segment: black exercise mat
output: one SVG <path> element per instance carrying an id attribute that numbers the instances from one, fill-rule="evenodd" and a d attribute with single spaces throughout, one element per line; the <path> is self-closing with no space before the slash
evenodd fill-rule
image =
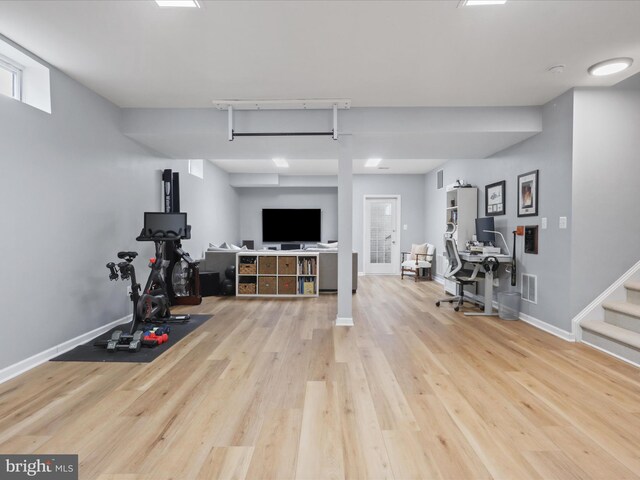
<path id="1" fill-rule="evenodd" d="M 122 330 L 128 333 L 129 324 L 121 325 L 114 328 L 110 331 L 97 337 L 90 341 L 52 359 L 51 361 L 101 362 L 120 362 L 149 363 L 169 349 L 180 340 L 212 317 L 212 315 L 191 315 L 190 322 L 183 324 L 170 324 L 171 331 L 169 335 L 169 341 L 160 345 L 151 348 L 143 346 L 139 352 L 117 351 L 112 353 L 108 352 L 105 347 L 96 347 L 92 344 L 98 340 L 106 340 L 110 338 L 113 331 L 118 330 Z"/>

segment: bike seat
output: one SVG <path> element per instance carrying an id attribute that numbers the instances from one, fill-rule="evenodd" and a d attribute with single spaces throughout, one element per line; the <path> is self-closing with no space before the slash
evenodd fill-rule
<path id="1" fill-rule="evenodd" d="M 118 252 L 117 257 L 120 259 L 124 259 L 129 258 L 133 259 L 137 257 L 138 253 L 133 251 L 121 251 L 123 252 Z"/>

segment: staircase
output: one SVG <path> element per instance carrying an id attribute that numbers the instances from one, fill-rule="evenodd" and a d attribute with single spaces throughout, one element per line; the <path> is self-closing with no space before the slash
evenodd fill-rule
<path id="1" fill-rule="evenodd" d="M 583 341 L 632 363 L 640 366 L 640 280 L 629 280 L 623 284 L 626 295 L 626 300 L 606 300 L 601 304 L 602 312 L 601 319 L 583 319 L 578 323 L 582 330 L 581 335 Z"/>

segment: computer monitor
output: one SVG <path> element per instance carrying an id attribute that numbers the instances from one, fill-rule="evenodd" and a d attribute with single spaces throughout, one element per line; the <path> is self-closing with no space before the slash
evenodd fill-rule
<path id="1" fill-rule="evenodd" d="M 478 242 L 495 244 L 495 234 L 484 232 L 487 231 L 495 231 L 494 217 L 484 217 L 475 219 L 476 232 L 476 236 Z"/>

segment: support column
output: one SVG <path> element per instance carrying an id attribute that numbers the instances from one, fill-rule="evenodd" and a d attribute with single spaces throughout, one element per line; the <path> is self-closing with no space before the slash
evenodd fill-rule
<path id="1" fill-rule="evenodd" d="M 339 146 L 338 161 L 339 165 L 338 176 L 338 302 L 336 326 L 353 326 L 352 302 L 352 257 L 353 243 L 352 239 L 353 219 L 353 178 L 352 139 L 350 135 L 340 135 L 338 142 Z"/>

